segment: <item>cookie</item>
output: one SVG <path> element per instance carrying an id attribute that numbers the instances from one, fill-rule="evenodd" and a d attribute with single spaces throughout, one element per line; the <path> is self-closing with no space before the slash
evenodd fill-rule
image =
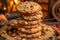
<path id="1" fill-rule="evenodd" d="M 24 28 L 18 28 L 18 31 L 25 33 L 35 33 L 41 30 L 42 29 L 41 26 L 37 26 L 36 28 L 30 28 L 32 29 Z"/>
<path id="2" fill-rule="evenodd" d="M 42 39 L 38 38 L 21 38 L 21 40 L 42 40 L 43 38 Z"/>
<path id="3" fill-rule="evenodd" d="M 19 32 L 18 35 L 18 36 L 28 38 L 39 37 L 37 36 L 41 35 L 41 32 L 40 31 L 36 33 L 28 34 L 30 33 L 24 33 L 22 32 L 16 31 Z M 12 35 L 7 34 L 6 30 L 7 28 L 6 27 L 8 26 L 6 26 L 2 28 L 1 31 L 1 35 L 7 38 L 8 37 L 12 38 L 14 37 L 11 37 Z M 4 30 L 4 28 L 5 28 L 5 29 Z M 8 39 L 9 39 L 10 38 L 8 38 Z"/>
<path id="4" fill-rule="evenodd" d="M 20 25 L 21 27 L 21 25 L 26 26 L 36 25 L 40 23 L 41 20 L 31 21 L 19 20 L 18 21 Z"/>
<path id="5" fill-rule="evenodd" d="M 25 20 L 30 21 L 39 20 L 40 19 L 41 21 L 42 15 L 43 17 L 42 13 L 39 13 L 39 14 L 31 16 L 26 16 L 22 15 L 22 18 Z"/>
<path id="6" fill-rule="evenodd" d="M 38 11 L 41 10 L 41 6 L 37 3 L 30 1 L 29 2 L 27 1 L 25 2 L 20 2 L 18 6 L 17 5 L 17 9 L 20 13 L 24 14 L 25 13 L 29 13 L 30 14 Z"/>
<path id="7" fill-rule="evenodd" d="M 11 25 L 13 22 L 14 24 L 18 24 L 18 20 L 14 19 L 9 21 Z"/>
<path id="8" fill-rule="evenodd" d="M 49 40 L 47 39 L 51 40 L 51 38 L 52 37 L 52 39 L 53 40 L 53 38 L 56 38 L 54 37 L 53 36 L 54 35 L 51 36 L 51 34 L 53 33 L 48 33 L 48 35 L 42 36 L 40 33 L 40 36 L 34 37 L 35 36 L 30 37 L 26 36 L 28 34 L 25 34 L 25 36 L 21 34 L 24 34 L 22 33 L 20 34 L 19 32 L 20 35 L 17 35 L 14 37 L 9 36 L 6 32 L 6 29 L 3 28 L 7 28 L 5 27 L 7 26 L 3 27 L 0 31 L 1 36 L 6 38 L 6 40 L 18 40 L 16 39 L 21 40 Z M 53 31 L 53 30 L 52 29 L 52 31 Z M 40 30 L 40 32 L 41 32 L 41 31 Z M 37 33 L 38 33 L 38 32 L 37 31 Z M 29 36 L 30 36 L 30 35 L 29 34 Z"/>
<path id="9" fill-rule="evenodd" d="M 30 38 L 30 40 L 43 40 L 43 37 L 42 39 L 40 38 Z M 28 38 L 27 40 L 29 40 Z"/>
<path id="10" fill-rule="evenodd" d="M 22 15 L 26 16 L 30 16 L 39 15 L 37 14 L 43 15 L 42 10 L 39 10 L 39 11 L 32 13 L 28 14 L 30 13 L 24 13 L 26 14 L 20 13 L 20 17 Z"/>
<path id="11" fill-rule="evenodd" d="M 52 27 L 45 24 L 41 24 L 41 26 L 43 28 L 44 33 L 41 31 L 41 33 L 43 33 L 43 34 L 41 34 L 43 36 L 47 38 L 47 37 L 50 37 L 54 35 L 54 31 Z M 44 35 L 43 35 L 44 34 Z"/>
<path id="12" fill-rule="evenodd" d="M 25 28 L 30 29 L 31 28 L 35 28 L 39 26 L 39 24 L 30 26 L 25 26 L 21 25 L 23 26 L 19 25 L 19 26 Z M 18 27 L 18 28 L 19 28 L 20 27 Z"/>
<path id="13" fill-rule="evenodd" d="M 20 37 L 31 38 L 35 38 L 41 35 L 41 31 L 38 32 L 33 34 L 32 34 L 20 33 L 22 32 L 19 33 Z"/>

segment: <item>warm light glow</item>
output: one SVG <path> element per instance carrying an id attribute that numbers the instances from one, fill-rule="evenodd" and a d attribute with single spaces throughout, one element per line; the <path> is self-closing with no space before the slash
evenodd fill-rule
<path id="1" fill-rule="evenodd" d="M 6 10 L 6 7 L 4 7 L 4 10 Z"/>
<path id="2" fill-rule="evenodd" d="M 12 10 L 12 12 L 17 11 L 15 3 Z"/>
<path id="3" fill-rule="evenodd" d="M 13 1 L 10 1 L 10 6 L 14 5 L 13 4 Z"/>
<path id="4" fill-rule="evenodd" d="M 16 4 L 17 5 L 18 5 L 20 1 L 18 0 L 14 0 L 14 1 Z"/>
<path id="5" fill-rule="evenodd" d="M 14 0 L 15 3 L 17 3 L 17 0 Z"/>

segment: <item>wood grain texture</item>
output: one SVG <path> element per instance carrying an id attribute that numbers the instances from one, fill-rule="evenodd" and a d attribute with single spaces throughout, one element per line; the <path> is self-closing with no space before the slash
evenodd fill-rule
<path id="1" fill-rule="evenodd" d="M 42 8 L 42 10 L 48 10 L 48 4 L 40 4 Z"/>
<path id="2" fill-rule="evenodd" d="M 42 2 L 47 3 L 50 1 L 48 0 L 38 0 L 38 2 Z"/>
<path id="3" fill-rule="evenodd" d="M 48 15 L 48 11 L 42 11 L 44 16 L 42 17 L 47 17 Z"/>

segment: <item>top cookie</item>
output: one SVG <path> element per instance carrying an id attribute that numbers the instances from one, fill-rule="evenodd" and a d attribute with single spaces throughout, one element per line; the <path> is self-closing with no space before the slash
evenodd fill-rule
<path id="1" fill-rule="evenodd" d="M 17 5 L 17 10 L 22 13 L 33 13 L 38 11 L 41 10 L 41 6 L 37 3 L 29 1 L 25 1 L 27 2 L 20 2 L 18 6 Z"/>

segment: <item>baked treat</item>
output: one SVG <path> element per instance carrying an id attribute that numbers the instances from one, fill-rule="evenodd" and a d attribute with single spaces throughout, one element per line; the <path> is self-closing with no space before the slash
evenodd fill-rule
<path id="1" fill-rule="evenodd" d="M 20 28 L 22 27 L 18 28 L 18 31 L 25 33 L 35 33 L 41 30 L 42 29 L 41 26 L 37 26 L 36 28 L 29 28 L 31 29 L 27 28 Z"/>
<path id="2" fill-rule="evenodd" d="M 9 21 L 11 25 L 13 23 L 18 24 L 18 20 L 14 19 Z"/>
<path id="3" fill-rule="evenodd" d="M 37 38 L 22 38 L 22 40 L 41 40 L 43 39 Z"/>
<path id="4" fill-rule="evenodd" d="M 10 24 L 8 24 L 18 28 L 20 27 L 22 27 L 22 28 L 27 28 L 30 29 L 30 28 L 35 28 L 38 27 L 40 25 L 40 23 L 38 19 L 37 21 L 24 21 L 21 19 L 21 21 L 20 20 L 18 17 L 17 20 L 14 19 L 14 20 L 10 20 Z M 30 24 L 25 24 L 27 23 L 30 22 Z M 36 22 L 33 24 L 33 22 Z M 31 25 L 32 23 L 33 25 Z M 25 23 L 25 22 L 27 22 Z M 36 23 L 36 25 L 35 24 Z M 22 22 L 21 21 L 22 21 Z M 38 21 L 38 22 L 37 22 Z M 19 22 L 20 22 L 20 23 Z M 24 23 L 24 24 L 23 24 Z M 37 23 L 38 23 L 38 24 Z"/>
<path id="5" fill-rule="evenodd" d="M 41 34 L 40 30 L 39 32 L 31 34 L 20 33 L 22 32 L 19 33 L 20 37 L 31 38 L 35 38 L 41 35 Z"/>
<path id="6" fill-rule="evenodd" d="M 40 31 L 36 33 L 32 34 L 27 34 L 19 32 L 19 35 L 16 35 L 12 37 L 11 35 L 7 34 L 6 30 L 7 28 L 7 26 L 5 26 L 1 28 L 0 32 L 1 36 L 6 38 L 6 40 L 17 40 L 18 38 L 18 40 L 22 39 L 23 40 L 23 39 L 27 40 L 31 39 L 29 40 L 40 40 L 38 39 L 43 40 L 50 40 L 55 38 L 54 35 L 55 37 L 53 30 L 52 30 L 49 32 L 47 33 L 45 30 L 46 34 L 45 35 L 41 35 L 42 32 Z M 45 27 L 43 28 L 48 29 L 46 28 L 49 27 L 44 24 L 43 25 L 47 27 L 45 28 Z M 50 30 L 49 28 L 51 27 L 48 28 Z M 52 31 L 52 32 L 51 33 L 51 31 Z M 39 32 L 40 32 L 40 33 L 39 34 Z M 38 36 L 37 37 L 37 35 L 38 35 Z M 40 36 L 39 37 L 39 35 L 40 35 Z M 7 39 L 7 37 L 8 37 L 8 38 Z"/>
<path id="7" fill-rule="evenodd" d="M 41 20 L 34 21 L 30 21 L 20 20 L 18 21 L 20 25 L 27 26 L 35 25 L 39 24 Z"/>
<path id="8" fill-rule="evenodd" d="M 14 27 L 20 28 L 20 27 L 28 29 L 35 28 L 36 28 L 41 24 L 31 25 L 20 25 L 19 22 L 20 19 L 16 19 L 18 20 L 11 20 L 9 25 L 13 26 Z M 22 22 L 22 24 L 23 24 L 23 23 Z"/>
<path id="9" fill-rule="evenodd" d="M 43 15 L 42 12 L 37 12 L 36 15 L 30 16 L 22 15 L 22 18 L 25 20 L 30 21 L 39 20 L 40 18 L 40 21 Z"/>
<path id="10" fill-rule="evenodd" d="M 31 14 L 40 10 L 41 10 L 41 6 L 37 3 L 30 1 L 31 2 L 25 1 L 27 2 L 19 2 L 21 3 L 17 6 L 17 10 L 22 13 L 24 14 L 25 13 L 30 13 Z"/>
<path id="11" fill-rule="evenodd" d="M 40 31 L 36 33 L 30 34 L 23 33 L 18 31 L 16 31 L 20 33 L 17 33 L 21 36 L 19 37 L 37 37 L 42 34 L 41 33 Z M 1 35 L 2 35 L 6 37 L 6 35 L 12 37 L 12 33 L 10 36 L 9 33 L 6 32 L 7 28 L 7 26 L 4 26 L 1 30 Z M 8 32 L 10 32 L 9 30 Z M 5 33 L 4 34 L 4 32 L 5 32 Z M 16 35 L 15 34 L 15 36 L 16 36 Z M 14 37 L 14 36 L 13 35 L 13 37 Z"/>
<path id="12" fill-rule="evenodd" d="M 31 25 L 33 26 L 29 25 L 31 26 L 26 26 L 20 25 L 20 27 L 27 28 L 27 29 L 34 28 L 38 27 L 40 25 L 38 24 L 36 25 Z"/>
<path id="13" fill-rule="evenodd" d="M 40 24 L 41 27 L 42 25 L 41 36 L 42 36 L 47 38 L 53 36 L 55 34 L 53 28 L 51 26 L 44 24 Z"/>

